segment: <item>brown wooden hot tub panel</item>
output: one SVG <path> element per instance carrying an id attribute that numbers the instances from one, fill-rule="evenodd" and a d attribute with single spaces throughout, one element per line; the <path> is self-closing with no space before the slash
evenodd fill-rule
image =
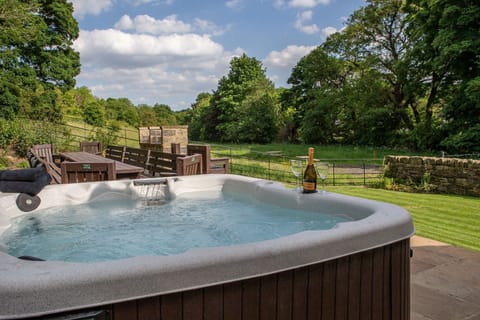
<path id="1" fill-rule="evenodd" d="M 410 320 L 410 251 L 409 240 L 404 240 L 390 245 L 317 264 L 271 275 L 210 287 L 119 303 L 103 307 L 113 320 L 130 320 L 134 319 L 149 320 L 182 320 L 199 319 L 208 320 L 223 319 L 227 320 L 286 319 L 324 320 L 341 319 L 372 320 L 377 319 Z"/>

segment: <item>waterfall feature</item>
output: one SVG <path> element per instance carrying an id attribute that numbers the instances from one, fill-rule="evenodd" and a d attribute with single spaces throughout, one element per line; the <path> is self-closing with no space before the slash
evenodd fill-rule
<path id="1" fill-rule="evenodd" d="M 139 194 L 142 196 L 142 200 L 143 204 L 147 206 L 160 205 L 164 204 L 172 200 L 175 196 L 172 190 L 172 185 L 177 179 L 160 179 L 143 179 L 134 181 L 134 186 L 138 187 Z"/>

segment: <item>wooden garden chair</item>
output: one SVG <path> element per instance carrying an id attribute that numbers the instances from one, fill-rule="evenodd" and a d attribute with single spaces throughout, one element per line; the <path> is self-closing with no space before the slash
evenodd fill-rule
<path id="1" fill-rule="evenodd" d="M 97 181 L 114 180 L 116 179 L 115 164 L 113 161 L 105 162 L 92 163 L 72 162 L 65 161 L 61 163 L 61 179 L 62 183 L 76 183 Z"/>
<path id="2" fill-rule="evenodd" d="M 86 152 L 99 155 L 102 155 L 103 150 L 102 147 L 102 143 L 98 141 L 91 142 L 89 141 L 84 141 L 80 142 L 80 151 Z"/>
<path id="3" fill-rule="evenodd" d="M 176 158 L 176 175 L 179 176 L 193 175 L 202 174 L 203 170 L 202 165 L 202 155 L 200 154 L 196 154 L 192 155 L 181 157 Z"/>
<path id="4" fill-rule="evenodd" d="M 229 172 L 229 157 L 219 158 L 211 158 L 211 149 L 210 145 L 206 145 L 188 144 L 187 147 L 187 155 L 200 154 L 202 157 L 202 172 L 206 174 L 217 173 L 222 173 L 224 174 Z"/>

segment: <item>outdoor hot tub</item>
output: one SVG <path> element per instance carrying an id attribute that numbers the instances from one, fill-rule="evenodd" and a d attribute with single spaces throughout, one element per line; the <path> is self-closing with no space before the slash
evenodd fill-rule
<path id="1" fill-rule="evenodd" d="M 70 262 L 59 259 L 40 261 L 23 260 L 9 254 L 9 248 L 0 242 L 0 319 L 20 319 L 49 315 L 75 318 L 82 314 L 98 315 L 98 319 L 343 319 L 348 316 L 357 319 L 410 319 L 410 252 L 409 239 L 415 232 L 410 215 L 403 209 L 394 205 L 331 193 L 302 194 L 270 181 L 233 175 L 224 174 L 151 179 L 129 180 L 47 186 L 37 195 L 41 200 L 39 207 L 28 213 L 20 210 L 16 205 L 17 194 L 0 193 L 0 241 L 15 221 L 28 214 L 33 220 L 38 211 L 56 207 L 108 202 L 118 203 L 107 210 L 117 211 L 125 200 L 159 208 L 175 199 L 195 198 L 207 191 L 220 194 L 227 193 L 239 197 L 246 203 L 265 203 L 290 211 L 293 216 L 299 211 L 327 214 L 344 220 L 325 230 L 313 229 L 260 241 L 223 246 L 195 247 L 170 255 L 154 254 L 91 262 Z M 198 208 L 202 213 L 210 210 L 207 205 Z M 82 219 L 82 215 L 75 214 L 75 219 Z"/>

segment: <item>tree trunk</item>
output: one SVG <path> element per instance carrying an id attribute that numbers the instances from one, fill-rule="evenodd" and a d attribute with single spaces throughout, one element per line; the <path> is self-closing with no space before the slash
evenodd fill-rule
<path id="1" fill-rule="evenodd" d="M 438 92 L 438 88 L 440 84 L 441 76 L 439 75 L 435 72 L 433 72 L 430 93 L 428 97 L 426 106 L 425 115 L 425 123 L 427 128 L 430 128 L 431 126 L 433 111 L 433 105 L 436 99 L 437 94 Z"/>

